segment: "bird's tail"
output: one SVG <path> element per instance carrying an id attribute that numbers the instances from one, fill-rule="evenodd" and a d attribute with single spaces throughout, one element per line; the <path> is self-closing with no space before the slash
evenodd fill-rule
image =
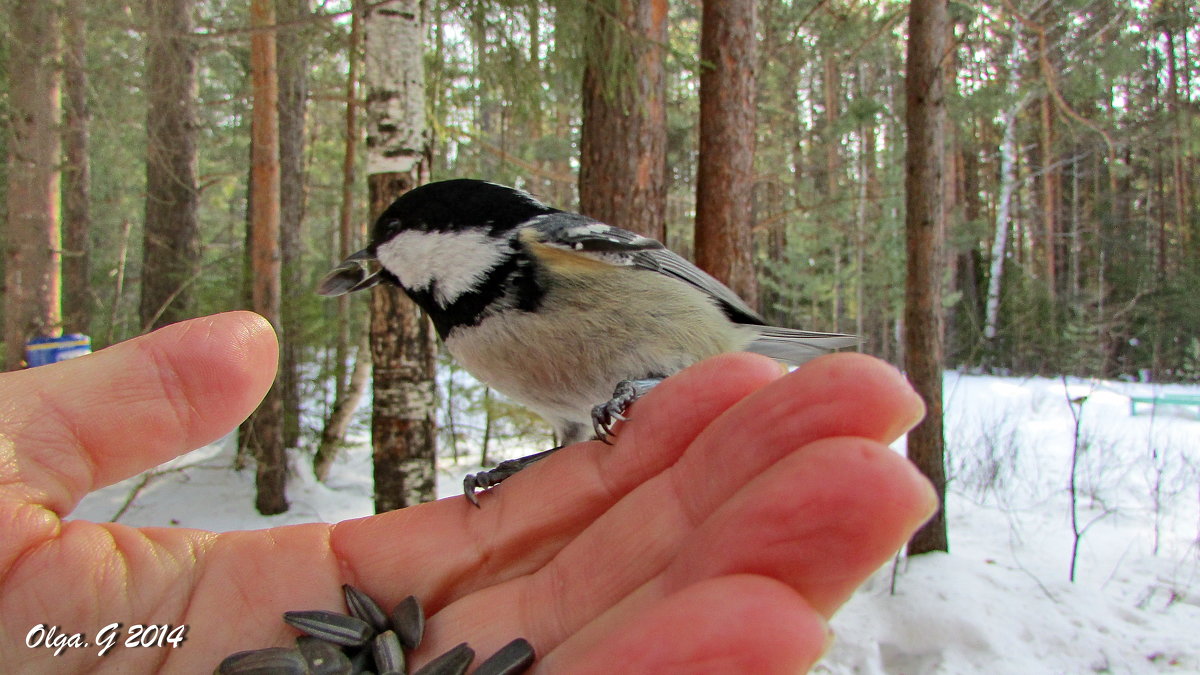
<path id="1" fill-rule="evenodd" d="M 745 348 L 746 351 L 761 354 L 794 365 L 798 365 L 833 350 L 856 345 L 861 341 L 857 336 L 846 334 L 814 332 L 770 326 L 754 326 L 758 334 Z"/>

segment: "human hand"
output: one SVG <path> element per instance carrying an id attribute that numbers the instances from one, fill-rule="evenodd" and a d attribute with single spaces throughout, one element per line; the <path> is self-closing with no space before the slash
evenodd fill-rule
<path id="1" fill-rule="evenodd" d="M 538 463 L 484 496 L 479 511 L 460 496 L 339 524 L 314 524 L 223 534 L 176 528 L 143 528 L 62 520 L 85 494 L 221 437 L 251 411 L 271 384 L 277 348 L 269 324 L 253 314 L 237 312 L 183 322 L 74 361 L 0 376 L 0 663 L 13 672 L 64 672 L 96 668 L 127 672 L 209 672 L 231 651 L 291 644 L 296 634 L 279 619 L 286 609 L 343 609 L 342 583 L 354 584 L 387 607 L 415 594 L 430 615 L 417 663 L 466 640 L 485 656 L 519 635 L 531 640 L 543 672 L 796 672 L 813 665 L 829 639 L 825 621 L 862 581 L 893 553 L 934 509 L 932 491 L 911 465 L 885 446 L 919 420 L 922 404 L 897 372 L 876 360 L 852 354 L 823 357 L 786 376 L 773 361 L 744 353 L 711 359 L 667 380 L 634 406 L 630 420 L 618 428 L 615 447 L 585 442 Z M 187 626 L 186 640 L 177 648 L 128 648 L 119 643 L 100 658 L 96 633 L 111 624 Z M 39 624 L 82 635 L 90 647 L 54 650 L 26 647 L 26 635 Z"/>

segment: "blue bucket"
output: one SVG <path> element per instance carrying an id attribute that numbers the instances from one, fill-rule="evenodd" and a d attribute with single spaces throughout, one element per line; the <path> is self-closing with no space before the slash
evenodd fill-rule
<path id="1" fill-rule="evenodd" d="M 92 353 L 90 337 L 83 334 L 73 333 L 63 335 L 59 337 L 37 337 L 27 341 L 25 353 L 28 367 L 40 366 L 67 360 Z"/>

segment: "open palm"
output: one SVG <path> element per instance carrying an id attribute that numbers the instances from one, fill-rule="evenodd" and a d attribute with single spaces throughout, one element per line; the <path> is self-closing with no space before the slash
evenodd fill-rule
<path id="1" fill-rule="evenodd" d="M 933 509 L 932 492 L 910 465 L 885 447 L 920 418 L 922 404 L 895 370 L 867 356 L 836 355 L 816 360 L 786 377 L 770 359 L 742 354 L 713 358 L 667 380 L 636 405 L 611 447 L 595 442 L 580 444 L 540 462 L 484 496 L 478 511 L 460 496 L 354 521 L 218 534 L 177 528 L 142 528 L 64 520 L 83 496 L 220 437 L 253 410 L 275 375 L 276 343 L 268 323 L 251 313 L 230 313 L 183 322 L 77 360 L 0 376 L 0 661 L 12 672 L 122 671 L 210 672 L 227 653 L 291 642 L 296 634 L 279 620 L 285 609 L 343 609 L 341 584 L 353 583 L 388 608 L 410 593 L 420 598 L 430 616 L 418 663 L 466 640 L 485 656 L 519 635 L 535 645 L 539 669 L 552 672 L 797 672 L 817 660 L 829 638 L 826 620 L 857 586 L 896 550 Z M 125 647 L 132 626 L 188 626 L 179 647 Z M 37 625 L 81 636 L 90 646 L 55 650 L 26 646 Z M 100 657 L 97 633 L 116 621 L 117 644 Z"/>

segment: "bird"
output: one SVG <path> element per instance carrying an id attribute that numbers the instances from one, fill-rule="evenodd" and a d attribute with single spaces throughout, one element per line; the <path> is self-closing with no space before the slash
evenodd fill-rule
<path id="1" fill-rule="evenodd" d="M 400 195 L 374 222 L 367 247 L 347 257 L 318 283 L 317 294 L 332 297 L 386 283 L 400 287 L 430 319 L 447 351 L 475 378 L 550 422 L 559 445 L 549 450 L 499 463 L 496 467 L 464 478 L 464 496 L 478 508 L 477 490 L 488 490 L 535 462 L 573 443 L 594 439 L 610 442 L 616 422 L 625 420 L 630 406 L 659 382 L 701 360 L 724 352 L 749 351 L 797 365 L 828 351 L 857 344 L 856 336 L 771 326 L 728 287 L 658 241 L 580 214 L 548 206 L 524 190 L 478 179 L 460 178 L 423 184 Z"/>

